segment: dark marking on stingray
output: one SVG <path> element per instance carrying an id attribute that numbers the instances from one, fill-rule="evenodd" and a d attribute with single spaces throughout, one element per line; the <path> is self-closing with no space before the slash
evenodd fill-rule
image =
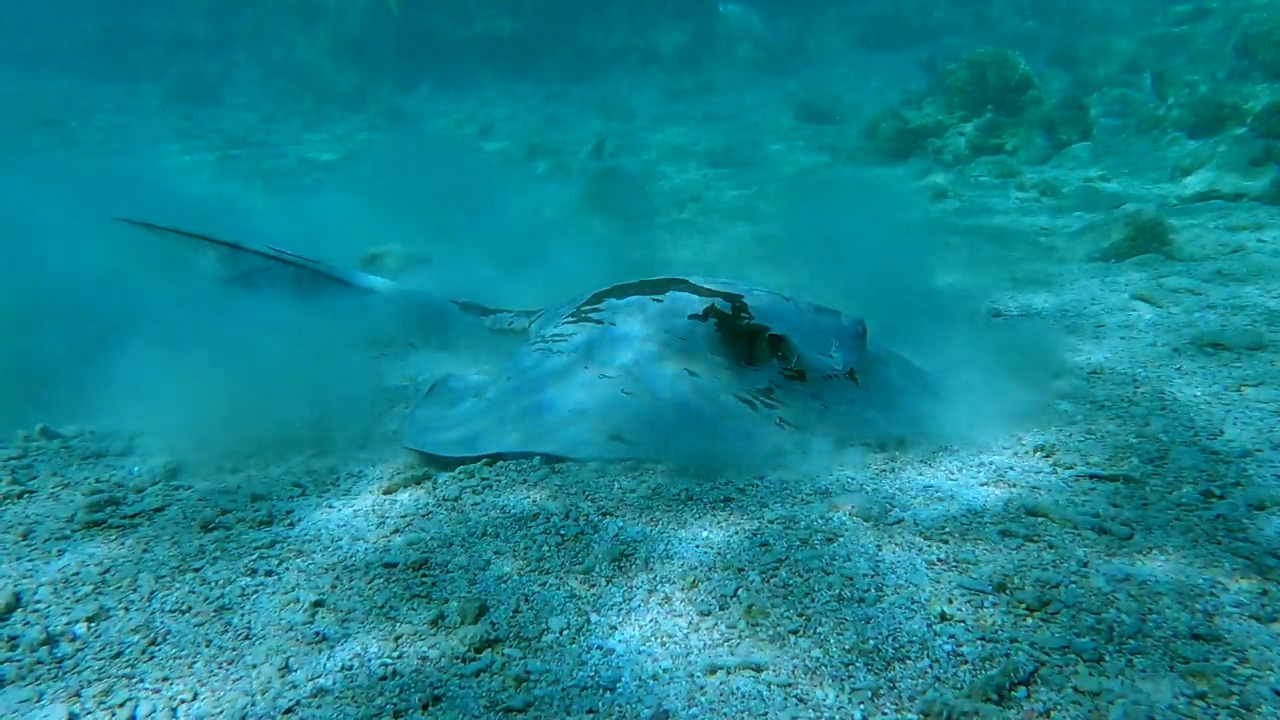
<path id="1" fill-rule="evenodd" d="M 834 382 L 843 381 L 850 381 L 856 386 L 860 387 L 860 380 L 854 368 L 850 368 L 841 373 L 830 373 L 820 376 L 821 380 Z"/>
<path id="2" fill-rule="evenodd" d="M 697 296 L 723 300 L 733 306 L 738 305 L 746 312 L 746 303 L 743 295 L 726 291 L 717 290 L 696 284 L 685 278 L 654 278 L 618 284 L 598 291 L 579 304 L 578 308 L 597 306 L 609 300 L 622 300 L 639 296 L 660 296 L 675 292 L 682 292 Z"/>
<path id="3" fill-rule="evenodd" d="M 759 405 L 751 398 L 740 393 L 735 393 L 732 397 L 740 402 L 752 411 L 758 413 L 760 409 Z"/>
<path id="4" fill-rule="evenodd" d="M 775 389 L 772 385 L 748 390 L 743 393 L 737 394 L 734 397 L 745 404 L 754 411 L 759 411 L 759 407 L 763 407 L 770 410 L 776 410 L 784 404 L 778 400 L 775 394 Z"/>
<path id="5" fill-rule="evenodd" d="M 567 351 L 552 346 L 564 342 L 562 339 L 555 339 L 547 340 L 540 338 L 530 343 L 531 346 L 541 352 L 556 354 L 571 354 Z"/>
<path id="6" fill-rule="evenodd" d="M 567 325 L 574 324 L 614 325 L 614 323 L 604 321 L 594 317 L 587 312 L 581 311 L 575 311 L 574 313 L 568 314 L 562 322 Z M 599 308 L 594 309 L 599 311 Z"/>
<path id="7" fill-rule="evenodd" d="M 755 322 L 748 305 L 742 301 L 739 305 L 731 305 L 731 311 L 727 312 L 713 303 L 708 305 L 699 313 L 688 315 L 688 319 L 699 322 L 712 322 L 714 329 L 724 337 L 726 348 L 730 351 L 732 360 L 747 367 L 761 367 L 778 360 L 783 376 L 790 380 L 803 383 L 808 381 L 807 372 L 796 365 L 798 354 L 793 344 L 784 334 L 776 332 L 767 325 Z"/>
<path id="8" fill-rule="evenodd" d="M 771 384 L 750 391 L 753 398 L 762 405 L 769 409 L 776 409 L 785 404 L 779 400 L 776 393 L 776 386 Z"/>
<path id="9" fill-rule="evenodd" d="M 595 292 L 566 314 L 564 322 L 569 323 L 575 322 L 604 323 L 592 316 L 601 311 L 604 303 L 611 300 L 620 301 L 636 297 L 645 297 L 662 302 L 661 296 L 671 293 L 681 292 L 701 297 L 723 301 L 729 304 L 735 315 L 750 317 L 749 309 L 743 295 L 706 287 L 682 278 L 654 278 L 622 283 Z"/>
<path id="10" fill-rule="evenodd" d="M 320 261 L 315 260 L 298 254 L 272 245 L 263 245 L 272 252 L 310 264 L 315 265 L 321 264 Z"/>
<path id="11" fill-rule="evenodd" d="M 761 352 L 762 347 L 767 346 L 769 329 L 765 326 L 752 322 L 752 317 L 745 303 L 740 308 L 731 306 L 732 312 L 725 311 L 713 303 L 708 305 L 699 313 L 687 315 L 687 319 L 701 323 L 711 322 L 714 328 L 724 339 L 726 348 L 730 350 L 732 361 L 751 367 L 758 367 L 768 362 L 769 358 Z"/>

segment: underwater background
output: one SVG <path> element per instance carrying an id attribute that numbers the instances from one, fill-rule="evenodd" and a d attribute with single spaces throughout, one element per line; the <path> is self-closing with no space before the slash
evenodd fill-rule
<path id="1" fill-rule="evenodd" d="M 1280 718 L 1280 6 L 1272 0 L 869 0 L 633 1 L 537 0 L 50 0 L 6 6 L 0 22 L 0 718 L 175 718 Z M 542 308 L 615 283 L 658 275 L 729 277 L 865 316 L 871 337 L 891 342 L 955 392 L 937 419 L 947 441 L 888 447 L 805 447 L 799 457 L 757 468 L 723 449 L 706 449 L 696 465 L 488 459 L 452 468 L 425 463 L 402 449 L 397 425 L 434 372 L 492 369 L 501 356 L 481 331 L 427 324 L 412 312 L 325 292 L 284 292 L 242 259 L 116 222 L 127 217 L 296 253 L 492 307 Z"/>

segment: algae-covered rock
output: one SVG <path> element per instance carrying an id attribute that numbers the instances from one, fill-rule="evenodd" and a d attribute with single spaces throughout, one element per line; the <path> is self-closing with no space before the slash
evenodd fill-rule
<path id="1" fill-rule="evenodd" d="M 1038 114 L 1019 119 L 990 115 L 952 127 L 941 140 L 929 144 L 930 157 L 941 165 L 951 167 L 968 164 L 983 158 L 1006 156 L 1028 165 L 1040 165 L 1050 160 L 1066 147 L 1088 140 L 1093 133 L 1090 127 L 1065 128 L 1052 125 L 1052 121 Z"/>
<path id="2" fill-rule="evenodd" d="M 1069 92 L 1060 96 L 1046 108 L 1041 120 L 1041 124 L 1045 138 L 1053 148 L 1060 150 L 1073 145 L 1091 140 L 1095 129 L 1095 124 L 1089 104 L 1081 94 Z"/>
<path id="3" fill-rule="evenodd" d="M 863 136 L 878 154 L 893 161 L 926 155 L 943 167 L 958 167 L 982 158 L 1008 156 L 1032 166 L 1048 161 L 1062 149 L 1093 138 L 1094 122 L 1088 102 L 1078 93 L 1063 93 L 1048 103 L 1040 82 L 1019 54 L 997 48 L 988 48 L 968 53 L 942 70 L 936 83 L 921 96 L 902 100 L 897 107 L 875 115 L 864 127 Z"/>
<path id="4" fill-rule="evenodd" d="M 940 88 L 949 110 L 969 120 L 990 113 L 1003 117 L 1018 117 L 1038 107 L 1042 101 L 1039 81 L 1022 57 L 1011 51 L 999 48 L 985 48 L 966 54 L 945 69 Z"/>
<path id="5" fill-rule="evenodd" d="M 1199 140 L 1215 137 L 1244 125 L 1248 115 L 1245 105 L 1237 99 L 1220 93 L 1197 89 L 1176 98 L 1172 101 L 1172 109 L 1168 117 L 1171 128 L 1184 134 L 1188 139 Z"/>
<path id="6" fill-rule="evenodd" d="M 1247 66 L 1255 70 L 1268 79 L 1280 80 L 1280 13 L 1271 13 L 1244 18 L 1240 31 L 1233 44 L 1232 49 L 1237 59 Z"/>
<path id="7" fill-rule="evenodd" d="M 1008 155 L 1013 153 L 1018 129 L 1017 125 L 999 116 L 989 115 L 972 123 L 966 136 L 966 144 L 975 159 L 997 155 Z"/>
<path id="8" fill-rule="evenodd" d="M 1121 208 L 1116 217 L 1110 221 L 1105 229 L 1106 242 L 1093 257 L 1094 261 L 1115 263 L 1122 262 L 1144 255 L 1156 255 L 1170 259 L 1177 259 L 1173 234 L 1175 228 L 1171 222 L 1152 207 Z"/>
<path id="9" fill-rule="evenodd" d="M 1260 138 L 1271 140 L 1280 140 L 1280 100 L 1272 100 L 1265 103 L 1254 112 L 1248 124 L 1250 132 Z"/>
<path id="10" fill-rule="evenodd" d="M 948 125 L 943 119 L 919 110 L 909 110 L 893 108 L 881 112 L 872 117 L 863 127 L 863 136 L 877 154 L 889 160 L 904 161 L 924 152 L 930 141 L 943 137 L 948 132 Z"/>
<path id="11" fill-rule="evenodd" d="M 1197 88 L 1193 78 L 1180 68 L 1158 67 L 1148 70 L 1147 74 L 1148 86 L 1154 96 L 1162 103 L 1170 102 L 1183 95 Z"/>

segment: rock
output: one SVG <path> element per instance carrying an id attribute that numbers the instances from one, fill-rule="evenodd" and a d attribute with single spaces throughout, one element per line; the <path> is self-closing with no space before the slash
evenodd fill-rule
<path id="1" fill-rule="evenodd" d="M 1180 203 L 1197 203 L 1218 200 L 1233 202 L 1264 199 L 1273 193 L 1272 182 L 1276 176 L 1276 158 L 1272 157 L 1274 141 L 1260 139 L 1249 131 L 1240 131 L 1227 134 L 1213 141 L 1207 150 L 1203 148 L 1197 151 L 1188 149 L 1178 164 L 1183 167 L 1174 174 L 1185 175 L 1180 184 Z"/>
<path id="2" fill-rule="evenodd" d="M 483 598 L 475 597 L 462 598 L 458 603 L 457 611 L 460 622 L 462 626 L 471 626 L 476 625 L 489 613 L 489 607 L 487 603 Z"/>
<path id="3" fill-rule="evenodd" d="M 968 696 L 971 701 L 999 704 L 1003 702 L 1018 688 L 1028 685 L 1039 671 L 1041 667 L 1039 663 L 1027 660 L 1008 660 L 995 670 L 986 674 L 970 685 L 968 689 Z"/>
<path id="4" fill-rule="evenodd" d="M 1100 153 L 1095 145 L 1091 142 L 1081 142 L 1065 148 L 1054 157 L 1048 166 L 1056 170 L 1067 170 L 1079 172 L 1089 172 L 1095 170 L 1099 165 L 1099 159 Z"/>
<path id="5" fill-rule="evenodd" d="M 499 711 L 505 713 L 524 713 L 531 709 L 534 705 L 535 701 L 533 697 L 529 694 L 521 693 L 511 697 L 499 706 Z"/>
<path id="6" fill-rule="evenodd" d="M 75 716 L 72 712 L 69 706 L 64 703 L 56 703 L 32 712 L 27 715 L 27 720 L 72 720 Z"/>
<path id="7" fill-rule="evenodd" d="M 17 685 L 11 685 L 0 690 L 0 716 L 9 717 L 21 717 L 23 711 L 29 711 L 40 699 L 40 693 L 32 687 Z"/>
<path id="8" fill-rule="evenodd" d="M 9 588 L 0 589 L 0 621 L 6 620 L 14 614 L 21 606 L 21 597 L 16 590 Z"/>
<path id="9" fill-rule="evenodd" d="M 38 441 L 45 442 L 66 439 L 67 435 L 59 431 L 44 424 L 39 424 L 35 426 L 32 436 Z"/>
<path id="10" fill-rule="evenodd" d="M 1094 261 L 1114 263 L 1122 262 L 1144 255 L 1155 255 L 1176 260 L 1173 234 L 1174 224 L 1151 207 L 1123 208 L 1118 216 L 1105 230 L 1106 243 L 1093 257 Z"/>
<path id="11" fill-rule="evenodd" d="M 1193 335 L 1191 339 L 1192 344 L 1200 348 L 1211 351 L 1226 351 L 1237 352 L 1244 351 L 1255 352 L 1265 350 L 1268 344 L 1266 334 L 1257 328 L 1245 326 L 1229 326 L 1202 330 Z"/>

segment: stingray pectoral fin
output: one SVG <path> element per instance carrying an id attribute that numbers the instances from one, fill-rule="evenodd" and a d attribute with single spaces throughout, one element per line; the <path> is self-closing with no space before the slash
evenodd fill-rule
<path id="1" fill-rule="evenodd" d="M 767 387 L 755 389 L 751 381 L 762 376 L 757 372 L 741 377 L 709 355 L 682 356 L 677 353 L 646 354 L 645 346 L 605 344 L 604 348 L 580 348 L 578 353 L 550 354 L 528 353 L 494 377 L 449 375 L 432 385 L 402 426 L 401 439 L 406 447 L 435 458 L 458 459 L 536 455 L 577 460 L 642 460 L 689 466 L 733 464 L 757 470 L 779 462 L 790 452 L 804 449 L 803 438 L 791 421 L 809 424 L 817 402 L 790 408 L 782 418 Z"/>
<path id="2" fill-rule="evenodd" d="M 394 291 L 398 287 L 394 281 L 367 273 L 338 267 L 269 245 L 256 246 L 154 223 L 126 218 L 115 218 L 116 221 L 157 233 L 194 240 L 298 269 L 337 284 L 369 292 L 384 293 Z"/>

